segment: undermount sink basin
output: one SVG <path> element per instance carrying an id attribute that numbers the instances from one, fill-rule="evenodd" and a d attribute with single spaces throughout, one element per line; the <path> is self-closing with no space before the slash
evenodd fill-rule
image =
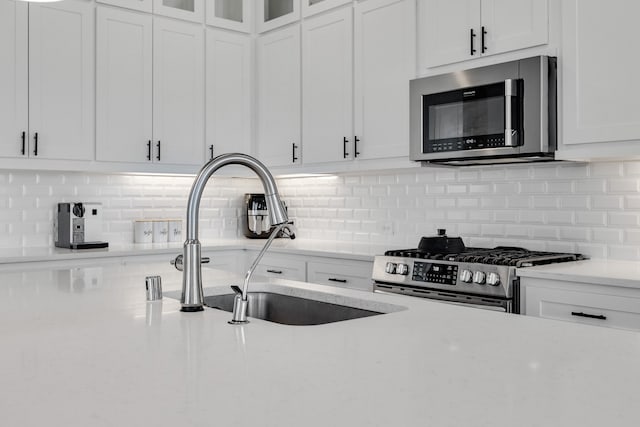
<path id="1" fill-rule="evenodd" d="M 383 313 L 304 298 L 268 292 L 248 292 L 248 298 L 249 302 L 247 316 L 281 324 L 292 325 L 317 325 L 378 315 Z M 232 312 L 235 294 L 224 294 L 204 297 L 204 304 L 209 307 Z"/>

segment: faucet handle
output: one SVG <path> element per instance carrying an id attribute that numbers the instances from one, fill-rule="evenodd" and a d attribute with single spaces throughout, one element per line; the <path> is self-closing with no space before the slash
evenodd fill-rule
<path id="1" fill-rule="evenodd" d="M 184 255 L 180 254 L 170 261 L 171 265 L 174 265 L 175 268 L 180 271 L 183 271 L 183 256 Z M 201 264 L 205 264 L 210 263 L 210 258 L 208 257 L 201 257 Z"/>
<path id="2" fill-rule="evenodd" d="M 234 294 L 240 295 L 242 294 L 242 290 L 236 285 L 230 285 L 231 289 L 236 293 Z"/>

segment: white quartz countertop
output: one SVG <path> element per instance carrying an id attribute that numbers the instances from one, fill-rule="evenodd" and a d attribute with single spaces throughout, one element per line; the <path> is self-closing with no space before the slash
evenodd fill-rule
<path id="1" fill-rule="evenodd" d="M 69 270 L 30 269 L 0 273 L 0 410 L 2 426 L 276 426 L 280 427 L 349 426 L 596 426 L 637 427 L 640 423 L 637 387 L 640 382 L 640 334 L 444 304 L 411 297 L 385 295 L 278 280 L 263 284 L 257 277 L 255 287 L 286 285 L 297 290 L 331 293 L 335 298 L 355 298 L 371 304 L 393 304 L 401 311 L 360 319 L 315 326 L 286 326 L 254 319 L 245 326 L 229 326 L 230 313 L 209 308 L 199 313 L 181 313 L 178 301 L 166 297 L 160 302 L 145 302 L 144 276 L 161 274 L 165 295 L 180 288 L 180 273 L 164 264 L 113 265 Z M 215 270 L 203 269 L 206 288 L 239 283 L 238 278 Z"/>
<path id="2" fill-rule="evenodd" d="M 0 249 L 0 265 L 24 262 L 42 262 L 136 256 L 164 254 L 176 254 L 181 253 L 183 245 L 180 241 L 175 243 L 155 244 L 116 244 L 104 249 L 91 249 L 75 250 L 51 247 L 17 248 Z M 284 238 L 274 240 L 269 250 L 270 253 L 283 253 L 297 255 L 339 257 L 347 257 L 354 260 L 372 261 L 374 256 L 383 254 L 389 245 L 333 241 L 328 241 L 297 238 L 293 240 Z M 233 239 L 205 240 L 201 242 L 203 252 L 212 251 L 220 251 L 237 249 L 260 250 L 266 241 L 262 239 L 237 238 Z"/>
<path id="3" fill-rule="evenodd" d="M 517 269 L 517 274 L 522 277 L 527 277 L 566 281 L 593 284 L 615 286 L 634 288 L 640 288 L 640 262 L 633 261 L 598 259 L 588 260 L 547 265 L 541 266 L 521 268 Z"/>

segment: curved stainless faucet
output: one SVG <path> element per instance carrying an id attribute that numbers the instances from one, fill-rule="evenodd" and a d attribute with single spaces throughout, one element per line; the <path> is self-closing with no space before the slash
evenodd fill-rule
<path id="1" fill-rule="evenodd" d="M 215 171 L 226 165 L 235 164 L 246 166 L 255 172 L 263 184 L 269 217 L 271 224 L 276 225 L 288 223 L 287 213 L 279 197 L 275 181 L 268 169 L 258 160 L 248 155 L 237 153 L 230 153 L 218 156 L 205 164 L 198 174 L 192 186 L 189 196 L 187 208 L 186 229 L 187 235 L 183 250 L 183 284 L 181 300 L 182 307 L 181 311 L 188 312 L 203 311 L 203 294 L 201 264 L 201 245 L 198 239 L 198 225 L 200 201 L 206 184 Z"/>

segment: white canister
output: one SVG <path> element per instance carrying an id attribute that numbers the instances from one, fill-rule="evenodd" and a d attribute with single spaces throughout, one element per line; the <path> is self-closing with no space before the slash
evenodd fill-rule
<path id="1" fill-rule="evenodd" d="M 139 220 L 134 222 L 134 243 L 153 243 L 153 222 L 146 220 Z"/>
<path id="2" fill-rule="evenodd" d="M 182 220 L 177 219 L 175 220 L 168 220 L 168 242 L 182 242 Z"/>
<path id="3" fill-rule="evenodd" d="M 153 243 L 164 243 L 168 242 L 168 221 L 164 220 L 153 220 Z"/>

